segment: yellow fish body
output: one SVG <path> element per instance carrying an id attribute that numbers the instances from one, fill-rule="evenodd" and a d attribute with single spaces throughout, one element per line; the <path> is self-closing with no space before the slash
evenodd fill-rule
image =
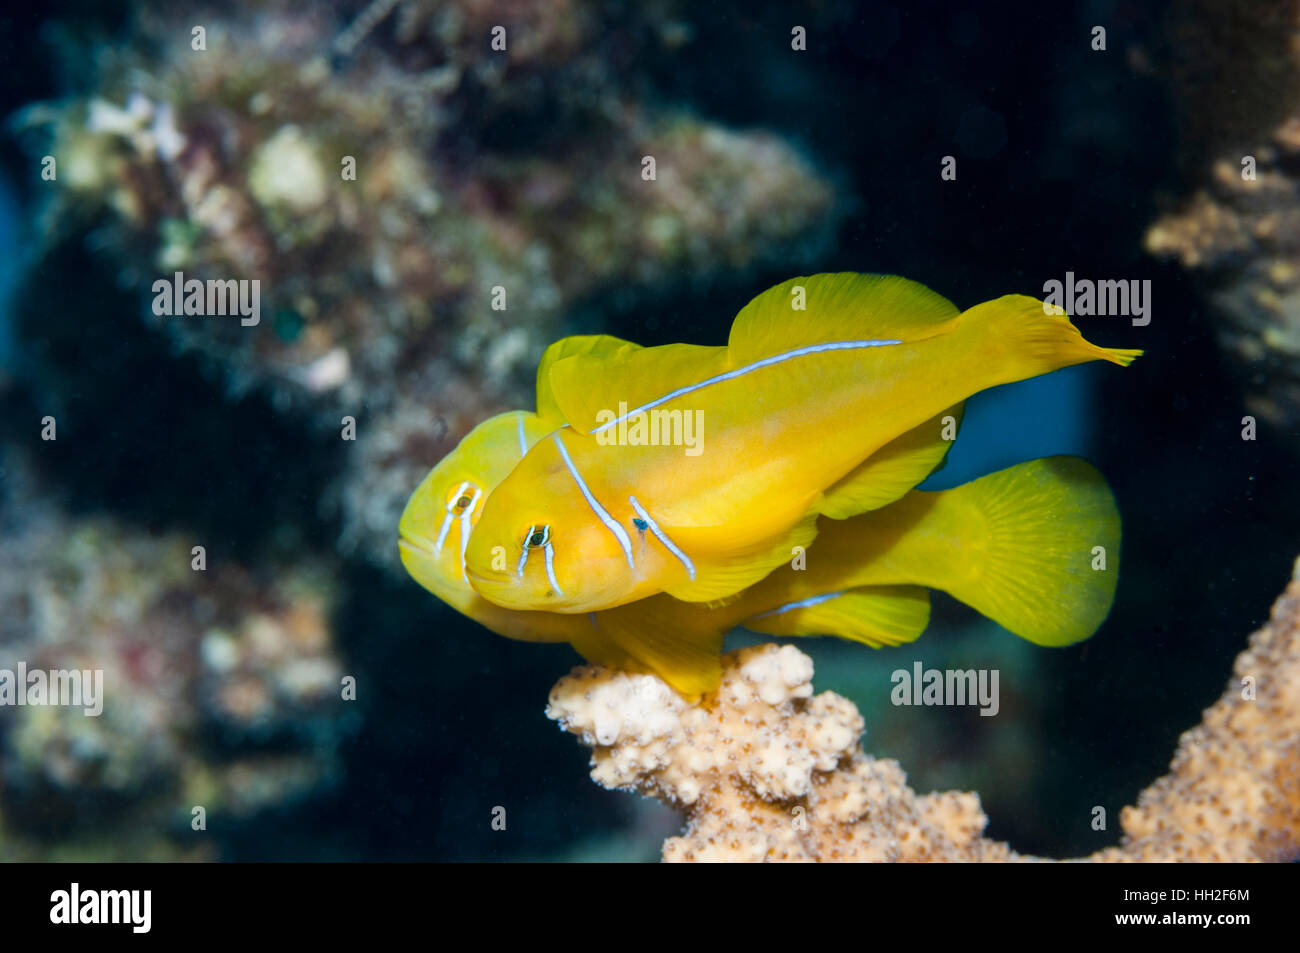
<path id="1" fill-rule="evenodd" d="M 489 495 L 466 552 L 467 578 L 479 593 L 502 607 L 576 613 L 610 608 L 662 592 L 690 602 L 724 599 L 757 582 L 817 535 L 819 514 L 841 519 L 896 499 L 925 478 L 933 453 L 917 453 L 886 482 L 862 476 L 877 451 L 901 435 L 920 430 L 922 445 L 934 445 L 944 412 L 979 390 L 1095 359 L 1127 366 L 1140 352 L 1095 347 L 1063 316 L 1032 297 L 1006 296 L 961 312 L 944 298 L 905 278 L 849 273 L 794 278 L 756 297 L 738 314 L 725 349 L 678 345 L 644 349 L 621 341 L 619 347 L 560 356 L 549 363 L 538 392 L 569 425 L 543 438 Z M 705 426 L 703 452 L 693 456 L 674 445 L 611 446 L 610 433 L 634 417 L 697 414 Z M 532 543 L 545 539 L 546 560 L 528 557 Z"/>
<path id="2" fill-rule="evenodd" d="M 483 509 L 482 500 L 538 440 L 553 432 L 556 420 L 514 411 L 484 421 L 426 476 L 409 501 L 400 523 L 400 555 L 411 576 L 449 605 L 499 634 L 519 640 L 570 643 L 590 662 L 657 674 L 684 695 L 694 696 L 714 689 L 720 676 L 719 658 L 724 634 L 739 625 L 772 635 L 834 635 L 877 647 L 915 640 L 929 622 L 928 588 L 942 588 L 1027 639 L 1046 645 L 1065 645 L 1088 637 L 1104 620 L 1114 596 L 1119 537 L 1119 518 L 1105 481 L 1086 462 L 1057 457 L 1020 465 L 946 492 L 913 492 L 881 510 L 842 521 L 824 519 L 803 570 L 786 564 L 722 607 L 681 602 L 665 594 L 587 615 L 504 609 L 477 595 L 466 581 L 463 554 Z M 883 475 L 918 442 L 905 435 L 880 454 L 878 475 Z M 1109 571 L 1095 573 L 1088 567 L 1096 544 L 1112 553 Z"/>

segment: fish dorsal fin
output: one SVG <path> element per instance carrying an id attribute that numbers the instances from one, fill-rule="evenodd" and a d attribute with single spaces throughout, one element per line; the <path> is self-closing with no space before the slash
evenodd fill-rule
<path id="1" fill-rule="evenodd" d="M 529 448 L 555 429 L 555 425 L 528 411 L 507 411 L 486 420 L 476 426 L 436 468 L 453 467 L 458 479 L 468 479 L 487 492 L 507 476 Z"/>
<path id="2" fill-rule="evenodd" d="M 874 453 L 846 476 L 826 490 L 820 513 L 834 519 L 845 519 L 892 503 L 914 488 L 942 464 L 960 425 L 964 409 L 964 402 L 942 412 L 924 423 L 896 438 Z"/>
<path id="3" fill-rule="evenodd" d="M 853 589 L 811 597 L 758 615 L 741 623 L 747 628 L 764 634 L 790 636 L 829 635 L 860 642 L 875 648 L 903 644 L 917 639 L 928 624 L 930 607 L 928 590 L 917 586 L 881 586 Z"/>
<path id="4" fill-rule="evenodd" d="M 683 601 L 725 605 L 733 595 L 763 579 L 774 569 L 793 560 L 796 547 L 806 550 L 817 535 L 818 508 L 814 506 L 788 531 L 775 540 L 749 550 L 724 556 L 710 556 L 705 546 L 696 546 L 695 532 L 688 528 L 672 528 L 668 534 L 692 561 L 695 568 L 695 580 L 682 582 L 664 590 L 670 595 Z M 714 528 L 705 528 L 704 533 L 711 533 Z"/>
<path id="5" fill-rule="evenodd" d="M 724 630 L 684 620 L 683 607 L 667 596 L 657 596 L 629 606 L 591 614 L 592 625 L 621 651 L 661 678 L 681 694 L 693 697 L 715 690 L 721 678 L 721 653 Z"/>
<path id="6" fill-rule="evenodd" d="M 587 433 L 621 413 L 647 408 L 676 391 L 690 387 L 728 370 L 726 348 L 684 344 L 673 344 L 649 348 L 627 348 L 607 353 L 595 352 L 569 355 L 552 363 L 549 370 L 549 388 L 559 412 L 577 432 Z M 539 382 L 539 400 L 543 389 Z"/>
<path id="7" fill-rule="evenodd" d="M 915 341 L 941 333 L 960 312 L 953 303 L 918 283 L 896 276 L 837 272 L 790 279 L 752 299 L 734 319 L 728 348 L 678 344 L 649 348 L 595 348 L 584 352 L 580 337 L 567 354 L 563 348 L 548 354 L 539 370 L 539 414 L 558 412 L 577 432 L 588 433 L 619 415 L 621 405 L 630 412 L 652 408 L 674 395 L 727 372 L 741 370 L 756 361 L 808 346 L 850 341 Z M 543 411 L 543 393 L 555 402 Z"/>
<path id="8" fill-rule="evenodd" d="M 576 335 L 563 338 L 551 344 L 544 353 L 538 367 L 536 382 L 537 415 L 558 427 L 567 421 L 554 395 L 550 380 L 551 369 L 554 364 L 568 357 L 585 356 L 606 360 L 615 358 L 622 354 L 643 349 L 639 345 L 611 335 Z"/>
<path id="9" fill-rule="evenodd" d="M 942 332 L 945 324 L 958 316 L 959 310 L 952 302 L 921 284 L 898 276 L 844 272 L 792 278 L 756 296 L 739 312 L 731 328 L 728 348 L 731 364 L 736 367 L 806 346 L 836 342 L 876 340 L 917 341 Z"/>

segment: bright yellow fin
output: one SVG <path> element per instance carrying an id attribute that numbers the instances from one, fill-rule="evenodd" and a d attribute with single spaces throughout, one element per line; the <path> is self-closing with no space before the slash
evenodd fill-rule
<path id="1" fill-rule="evenodd" d="M 1018 365 L 1016 379 L 1023 379 L 1093 360 L 1103 360 L 1125 367 L 1144 352 L 1137 349 L 1103 348 L 1088 342 L 1060 308 L 1025 295 L 1007 295 L 975 306 L 962 313 L 960 320 L 963 327 L 978 329 L 982 339 L 991 346 L 1009 349 Z"/>
<path id="2" fill-rule="evenodd" d="M 957 575 L 947 589 L 951 594 L 1030 642 L 1050 646 L 1068 645 L 1090 637 L 1106 619 L 1112 605 L 1118 579 L 1121 529 L 1119 512 L 1106 481 L 1094 467 L 1080 458 L 1060 456 L 1031 461 L 987 476 L 947 493 L 959 495 L 964 504 L 980 514 L 985 529 L 983 545 L 967 553 L 967 573 Z"/>
<path id="3" fill-rule="evenodd" d="M 756 296 L 739 312 L 731 328 L 728 350 L 733 368 L 805 346 L 851 340 L 920 340 L 942 332 L 946 323 L 959 315 L 959 310 L 951 301 L 918 283 L 898 276 L 847 272 L 818 274 L 790 279 Z"/>
<path id="4" fill-rule="evenodd" d="M 741 623 L 748 629 L 765 634 L 787 636 L 828 635 L 864 643 L 874 648 L 903 644 L 917 639 L 928 624 L 930 607 L 928 590 L 917 586 L 882 586 L 857 589 L 808 598 L 785 607 L 760 614 Z"/>
<path id="5" fill-rule="evenodd" d="M 574 631 L 568 639 L 573 648 L 590 664 L 634 672 L 651 671 L 649 667 L 623 648 L 597 625 L 594 617 L 571 616 L 583 624 L 573 626 Z"/>
<path id="6" fill-rule="evenodd" d="M 685 623 L 681 606 L 660 595 L 633 606 L 591 614 L 594 629 L 619 651 L 625 653 L 662 679 L 683 695 L 695 696 L 717 689 L 721 675 L 721 657 L 724 629 Z M 585 656 L 587 651 L 574 644 Z"/>
<path id="7" fill-rule="evenodd" d="M 582 355 L 594 357 L 603 360 L 614 359 L 623 354 L 642 349 L 640 345 L 609 335 L 575 335 L 558 340 L 547 348 L 539 364 L 536 379 L 538 416 L 557 426 L 567 422 L 554 395 L 550 381 L 550 372 L 553 365 L 565 358 Z"/>
<path id="8" fill-rule="evenodd" d="M 623 404 L 629 412 L 684 389 L 762 359 L 810 345 L 851 340 L 920 340 L 943 332 L 960 313 L 954 304 L 921 284 L 896 276 L 837 272 L 790 279 L 752 299 L 734 320 L 727 348 L 680 344 L 589 353 L 577 348 L 548 362 L 547 384 L 539 380 L 539 413 L 542 393 L 553 394 L 554 408 L 576 431 L 588 433 L 602 421 L 597 417 L 602 411 L 620 413 Z"/>
<path id="9" fill-rule="evenodd" d="M 793 560 L 795 547 L 807 548 L 817 536 L 817 508 L 814 507 L 803 516 L 795 526 L 774 543 L 756 551 L 719 558 L 710 558 L 701 547 L 693 546 L 692 531 L 686 528 L 670 529 L 668 533 L 692 560 L 696 571 L 696 580 L 683 582 L 666 589 L 667 594 L 682 601 L 696 603 L 717 603 L 760 581 L 775 568 Z"/>
<path id="10" fill-rule="evenodd" d="M 689 387 L 728 370 L 726 348 L 686 344 L 671 344 L 652 348 L 629 348 L 609 354 L 595 353 L 570 355 L 554 362 L 549 369 L 549 387 L 557 409 L 577 432 L 587 433 L 613 415 L 634 411 L 679 389 Z M 539 381 L 539 396 L 543 389 Z"/>
<path id="11" fill-rule="evenodd" d="M 914 491 L 895 504 L 862 517 L 825 525 L 809 556 L 848 570 L 833 581 L 837 588 L 907 582 L 943 590 L 1030 642 L 1051 646 L 1067 645 L 1090 637 L 1105 619 L 1113 602 L 1119 570 L 1120 516 L 1105 479 L 1087 462 L 1075 457 L 1051 457 L 1024 463 L 943 492 Z"/>
<path id="12" fill-rule="evenodd" d="M 887 444 L 826 491 L 819 512 L 832 519 L 845 519 L 893 503 L 914 488 L 941 465 L 956 435 L 964 410 L 964 402 L 946 410 Z"/>

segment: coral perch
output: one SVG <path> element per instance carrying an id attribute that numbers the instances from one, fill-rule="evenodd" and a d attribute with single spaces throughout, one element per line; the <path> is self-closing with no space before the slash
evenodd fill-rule
<path id="1" fill-rule="evenodd" d="M 868 756 L 858 746 L 864 722 L 851 702 L 829 691 L 813 696 L 811 660 L 792 646 L 765 645 L 727 654 L 721 688 L 697 705 L 689 705 L 656 678 L 585 667 L 560 680 L 552 691 L 547 714 L 593 749 L 592 778 L 605 787 L 635 790 L 685 812 L 684 834 L 665 841 L 662 858 L 669 861 L 1035 861 L 981 835 L 987 822 L 976 793 L 914 793 L 897 762 Z M 1206 712 L 1202 724 L 1183 734 L 1169 774 L 1152 785 L 1122 815 L 1123 843 L 1082 859 L 1097 862 L 1154 861 L 1283 861 L 1300 856 L 1300 562 L 1296 578 L 1274 607 L 1272 621 L 1251 639 L 1222 698 Z"/>

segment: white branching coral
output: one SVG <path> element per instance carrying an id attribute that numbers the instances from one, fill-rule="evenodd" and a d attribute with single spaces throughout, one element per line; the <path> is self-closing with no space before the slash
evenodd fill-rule
<path id="1" fill-rule="evenodd" d="M 686 811 L 689 824 L 683 836 L 670 839 L 663 848 L 666 860 L 903 860 L 956 859 L 976 841 L 986 822 L 975 795 L 949 794 L 919 798 L 906 786 L 903 772 L 894 761 L 878 761 L 863 754 L 857 745 L 864 728 L 861 716 L 849 700 L 830 692 L 812 696 L 812 660 L 791 646 L 766 645 L 727 655 L 720 689 L 698 705 L 688 705 L 657 678 L 584 667 L 558 682 L 552 692 L 547 714 L 594 749 L 592 777 L 603 786 L 639 791 Z M 1009 853 L 1004 846 L 982 841 L 988 859 L 1003 859 Z"/>
<path id="2" fill-rule="evenodd" d="M 685 812 L 686 830 L 664 843 L 663 858 L 670 861 L 1034 861 L 982 836 L 987 820 L 974 792 L 914 793 L 897 762 L 864 755 L 858 743 L 865 726 L 853 703 L 831 691 L 813 696 L 811 660 L 792 646 L 765 645 L 724 655 L 722 683 L 716 693 L 690 705 L 657 678 L 583 666 L 557 682 L 546 714 L 593 749 L 591 777 L 604 787 L 638 791 Z M 1206 712 L 1203 723 L 1183 735 L 1169 775 L 1152 784 L 1122 816 L 1123 842 L 1083 859 L 1094 862 L 1293 860 L 1300 856 L 1300 563 L 1297 577 L 1275 606 L 1271 623 L 1253 635 L 1222 698 Z"/>

